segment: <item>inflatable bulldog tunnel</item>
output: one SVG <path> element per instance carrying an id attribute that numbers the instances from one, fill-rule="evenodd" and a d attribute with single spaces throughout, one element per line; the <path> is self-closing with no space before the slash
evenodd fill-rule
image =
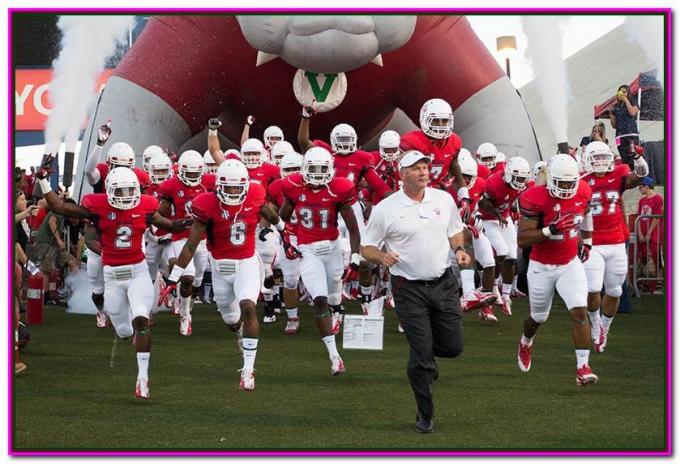
<path id="1" fill-rule="evenodd" d="M 462 138 L 464 146 L 474 151 L 481 142 L 492 142 L 509 157 L 521 154 L 532 163 L 540 157 L 529 118 L 514 87 L 463 16 L 205 16 L 160 16 L 150 19 L 142 34 L 117 67 L 91 113 L 81 153 L 86 155 L 96 141 L 96 127 L 112 119 L 113 133 L 106 146 L 121 140 L 130 144 L 138 155 L 152 143 L 175 150 L 190 148 L 206 149 L 205 129 L 209 118 L 217 116 L 223 121 L 221 136 L 238 145 L 245 117 L 250 114 L 257 116 L 250 135 L 260 138 L 265 127 L 274 124 L 281 127 L 295 147 L 301 102 L 313 100 L 320 113 L 311 120 L 311 138 L 327 139 L 333 126 L 344 121 L 357 130 L 360 144 L 366 144 L 388 127 L 403 133 L 417 126 L 421 105 L 430 98 L 444 98 L 454 107 L 454 129 Z M 79 156 L 80 181 L 86 156 Z"/>

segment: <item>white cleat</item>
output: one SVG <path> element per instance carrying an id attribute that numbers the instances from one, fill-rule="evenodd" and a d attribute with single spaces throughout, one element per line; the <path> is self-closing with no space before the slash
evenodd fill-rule
<path id="1" fill-rule="evenodd" d="M 98 328 L 104 328 L 108 327 L 109 324 L 107 315 L 105 311 L 103 310 L 96 310 L 96 323 Z"/>
<path id="2" fill-rule="evenodd" d="M 245 391 L 253 391 L 255 387 L 255 375 L 254 370 L 244 369 L 240 369 L 241 376 L 240 377 L 239 389 Z"/>
<path id="3" fill-rule="evenodd" d="M 285 334 L 296 334 L 299 328 L 300 324 L 299 317 L 294 317 L 296 318 L 288 318 L 287 324 L 284 330 Z"/>
<path id="4" fill-rule="evenodd" d="M 183 336 L 190 336 L 192 333 L 192 317 L 190 314 L 185 316 L 184 315 L 180 315 L 180 334 Z"/>
<path id="5" fill-rule="evenodd" d="M 264 316 L 262 322 L 265 324 L 269 324 L 273 323 L 277 321 L 277 316 L 275 313 L 270 316 Z"/>
<path id="6" fill-rule="evenodd" d="M 338 356 L 336 357 L 331 358 L 331 373 L 333 376 L 337 376 L 345 372 L 345 368 L 343 360 Z"/>
<path id="7" fill-rule="evenodd" d="M 135 393 L 136 398 L 141 399 L 149 399 L 150 397 L 149 384 L 148 379 L 141 379 L 137 378 Z"/>

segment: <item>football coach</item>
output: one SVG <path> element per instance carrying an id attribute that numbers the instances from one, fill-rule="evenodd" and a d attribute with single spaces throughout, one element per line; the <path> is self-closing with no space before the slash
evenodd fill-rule
<path id="1" fill-rule="evenodd" d="M 444 191 L 428 187 L 430 158 L 416 150 L 405 152 L 398 164 L 402 188 L 378 203 L 372 210 L 366 230 L 361 239 L 361 254 L 369 261 L 389 268 L 396 311 L 409 343 L 410 350 L 407 373 L 417 403 L 416 432 L 430 434 L 434 429 L 433 381 L 439 377 L 435 357 L 453 358 L 462 353 L 462 316 L 460 306 L 460 283 L 449 264 L 449 249 L 454 250 L 458 265 L 468 264 L 471 258 L 464 250 L 464 225 L 451 195 Z"/>

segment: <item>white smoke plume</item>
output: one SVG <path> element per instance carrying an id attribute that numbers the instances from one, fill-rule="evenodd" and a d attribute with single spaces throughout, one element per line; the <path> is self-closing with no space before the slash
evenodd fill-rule
<path id="1" fill-rule="evenodd" d="M 653 67 L 657 69 L 657 79 L 663 86 L 664 82 L 664 25 L 665 17 L 657 15 L 647 15 L 643 16 L 628 16 L 624 22 L 624 30 L 628 41 L 636 43 L 643 49 L 647 58 Z M 641 71 L 648 71 L 646 69 Z"/>
<path id="2" fill-rule="evenodd" d="M 60 16 L 58 25 L 62 33 L 61 48 L 59 56 L 53 63 L 54 74 L 49 89 L 52 110 L 47 120 L 45 132 L 45 153 L 56 153 L 62 140 L 65 140 L 67 149 L 74 146 L 92 100 L 96 93 L 96 78 L 105 67 L 106 59 L 113 54 L 118 43 L 124 40 L 135 18 L 131 16 Z"/>
<path id="3" fill-rule="evenodd" d="M 528 40 L 526 52 L 526 57 L 531 63 L 545 113 L 549 121 L 557 143 L 567 142 L 567 124 L 568 120 L 567 109 L 569 90 L 566 67 L 565 63 L 562 57 L 562 36 L 560 28 L 560 19 L 555 16 L 523 16 L 521 21 L 523 30 Z"/>
<path id="4" fill-rule="evenodd" d="M 91 298 L 92 291 L 89 282 L 86 271 L 81 269 L 78 273 L 74 274 L 70 273 L 66 276 L 65 282 L 66 286 L 70 293 L 70 297 L 67 303 L 67 312 L 79 314 L 96 314 L 96 308 Z"/>

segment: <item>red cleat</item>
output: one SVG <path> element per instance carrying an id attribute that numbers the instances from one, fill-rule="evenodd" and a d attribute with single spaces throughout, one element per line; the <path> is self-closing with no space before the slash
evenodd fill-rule
<path id="1" fill-rule="evenodd" d="M 529 346 L 524 345 L 520 340 L 518 348 L 518 352 L 517 359 L 519 368 L 523 372 L 528 372 L 531 367 L 531 358 L 532 354 L 533 344 Z"/>
<path id="2" fill-rule="evenodd" d="M 577 369 L 576 374 L 576 382 L 578 386 L 584 386 L 597 383 L 599 379 L 598 380 L 598 376 L 593 373 L 591 368 L 587 364 L 581 368 Z"/>

